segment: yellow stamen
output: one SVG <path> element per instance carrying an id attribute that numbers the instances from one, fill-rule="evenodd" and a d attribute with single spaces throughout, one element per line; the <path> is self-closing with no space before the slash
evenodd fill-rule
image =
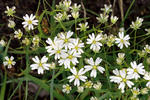
<path id="1" fill-rule="evenodd" d="M 8 63 L 8 64 L 12 64 L 12 62 L 9 58 Z"/>
<path id="2" fill-rule="evenodd" d="M 65 39 L 64 41 L 65 43 L 68 42 L 68 39 Z"/>
<path id="3" fill-rule="evenodd" d="M 122 39 L 119 41 L 122 43 L 124 43 L 124 40 Z"/>
<path id="4" fill-rule="evenodd" d="M 79 75 L 75 75 L 75 78 L 78 79 L 79 79 Z"/>
<path id="5" fill-rule="evenodd" d="M 71 55 L 69 55 L 68 58 L 71 59 L 74 57 Z"/>
<path id="6" fill-rule="evenodd" d="M 124 78 L 123 77 L 123 82 L 126 82 L 128 80 Z"/>
<path id="7" fill-rule="evenodd" d="M 32 21 L 30 20 L 28 20 L 28 24 L 32 24 Z"/>
<path id="8" fill-rule="evenodd" d="M 75 46 L 75 49 L 78 50 L 78 46 Z"/>
<path id="9" fill-rule="evenodd" d="M 60 52 L 60 50 L 57 50 L 58 55 Z"/>
<path id="10" fill-rule="evenodd" d="M 41 62 L 40 61 L 39 65 L 41 68 L 43 66 Z"/>
<path id="11" fill-rule="evenodd" d="M 97 66 L 95 65 L 94 64 L 93 69 L 97 69 Z"/>
<path id="12" fill-rule="evenodd" d="M 66 86 L 66 90 L 70 90 L 70 86 Z"/>
<path id="13" fill-rule="evenodd" d="M 93 44 L 96 44 L 96 42 L 97 41 L 93 40 Z"/>

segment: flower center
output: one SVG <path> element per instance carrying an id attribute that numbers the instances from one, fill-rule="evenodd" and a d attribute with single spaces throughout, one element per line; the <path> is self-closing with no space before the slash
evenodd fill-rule
<path id="1" fill-rule="evenodd" d="M 92 84 L 89 82 L 87 82 L 86 85 L 88 87 L 90 87 Z"/>
<path id="2" fill-rule="evenodd" d="M 137 73 L 137 69 L 133 69 L 135 70 L 133 71 Z"/>
<path id="3" fill-rule="evenodd" d="M 124 40 L 122 39 L 119 41 L 122 43 L 124 43 Z"/>
<path id="4" fill-rule="evenodd" d="M 30 20 L 28 20 L 28 24 L 32 24 L 32 21 Z"/>
<path id="5" fill-rule="evenodd" d="M 123 77 L 123 82 L 126 82 L 128 80 L 124 78 Z"/>
<path id="6" fill-rule="evenodd" d="M 60 54 L 60 50 L 57 50 L 57 53 Z"/>
<path id="7" fill-rule="evenodd" d="M 64 41 L 65 43 L 68 42 L 68 39 L 65 39 Z"/>
<path id="8" fill-rule="evenodd" d="M 66 90 L 70 90 L 70 86 L 66 86 Z"/>
<path id="9" fill-rule="evenodd" d="M 8 64 L 10 64 L 11 66 L 12 62 L 11 59 L 10 61 L 9 59 Z"/>
<path id="10" fill-rule="evenodd" d="M 69 55 L 68 58 L 71 59 L 74 57 L 71 55 Z"/>
<path id="11" fill-rule="evenodd" d="M 134 89 L 133 94 L 139 95 L 138 94 L 139 92 L 135 90 Z"/>
<path id="12" fill-rule="evenodd" d="M 43 66 L 41 62 L 40 61 L 39 65 L 41 68 Z"/>
<path id="13" fill-rule="evenodd" d="M 96 42 L 97 41 L 93 40 L 93 44 L 96 44 Z"/>
<path id="14" fill-rule="evenodd" d="M 78 50 L 78 46 L 75 46 L 75 49 Z"/>
<path id="15" fill-rule="evenodd" d="M 78 79 L 79 79 L 79 75 L 75 75 L 75 78 Z"/>
<path id="16" fill-rule="evenodd" d="M 94 64 L 93 69 L 97 69 L 97 66 L 95 65 Z"/>

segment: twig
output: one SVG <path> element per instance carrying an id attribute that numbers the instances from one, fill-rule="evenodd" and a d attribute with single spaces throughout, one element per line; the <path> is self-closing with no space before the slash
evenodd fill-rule
<path id="1" fill-rule="evenodd" d="M 84 20 L 86 23 L 86 10 L 82 0 L 81 1 L 81 5 L 84 12 Z"/>
<path id="2" fill-rule="evenodd" d="M 113 5 L 112 15 L 114 15 L 114 11 L 116 3 L 116 0 L 114 0 Z"/>
<path id="3" fill-rule="evenodd" d="M 119 0 L 119 5 L 121 14 L 121 18 L 123 22 L 124 17 L 123 4 L 123 0 Z"/>

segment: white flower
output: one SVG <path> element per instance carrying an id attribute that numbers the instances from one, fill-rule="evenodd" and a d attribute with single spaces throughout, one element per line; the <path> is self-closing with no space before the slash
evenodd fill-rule
<path id="1" fill-rule="evenodd" d="M 82 86 L 78 86 L 77 88 L 77 92 L 82 93 L 84 91 L 84 87 Z"/>
<path id="2" fill-rule="evenodd" d="M 4 47 L 5 45 L 6 47 L 6 42 L 4 40 L 0 40 L 0 45 Z"/>
<path id="3" fill-rule="evenodd" d="M 67 51 L 64 49 L 63 50 L 64 45 L 63 42 L 62 42 L 56 38 L 55 37 L 54 42 L 49 38 L 47 39 L 49 40 L 45 41 L 51 45 L 46 47 L 47 51 L 49 54 L 49 56 L 53 56 L 51 55 L 55 54 L 55 60 L 60 59 L 62 55 L 63 54 Z"/>
<path id="4" fill-rule="evenodd" d="M 97 82 L 97 84 L 94 84 L 93 87 L 94 88 L 97 90 L 100 90 L 102 86 L 101 82 Z"/>
<path id="5" fill-rule="evenodd" d="M 122 60 L 124 60 L 125 53 L 118 53 L 118 58 Z"/>
<path id="6" fill-rule="evenodd" d="M 76 28 L 78 29 L 76 30 L 85 31 L 89 28 L 88 23 L 89 22 L 84 22 L 86 23 L 81 23 L 77 24 L 81 27 L 80 28 Z"/>
<path id="7" fill-rule="evenodd" d="M 143 78 L 148 81 L 146 85 L 149 89 L 150 87 L 150 72 L 145 72 L 145 74 Z"/>
<path id="8" fill-rule="evenodd" d="M 89 34 L 89 38 L 88 38 L 86 43 L 89 44 L 91 44 L 90 49 L 91 49 L 96 52 L 98 52 L 100 49 L 102 45 L 103 44 L 99 42 L 102 38 L 100 34 L 99 34 L 95 37 L 94 33 L 93 32 L 90 36 Z"/>
<path id="9" fill-rule="evenodd" d="M 100 16 L 95 18 L 101 23 L 104 23 L 108 21 L 108 17 L 110 16 L 104 14 L 100 14 Z"/>
<path id="10" fill-rule="evenodd" d="M 149 29 L 145 29 L 146 32 L 147 30 L 147 33 L 145 34 L 149 35 L 150 33 L 150 27 Z"/>
<path id="11" fill-rule="evenodd" d="M 90 74 L 90 76 L 95 78 L 97 75 L 97 70 L 102 73 L 106 70 L 102 67 L 98 65 L 101 63 L 102 59 L 101 59 L 98 57 L 94 63 L 93 58 L 88 59 L 88 63 L 91 65 L 88 65 L 84 66 L 85 70 L 85 71 L 89 71 L 92 70 Z"/>
<path id="12" fill-rule="evenodd" d="M 149 45 L 145 45 L 144 50 L 148 53 L 150 53 L 150 46 Z"/>
<path id="13" fill-rule="evenodd" d="M 92 81 L 88 81 L 84 83 L 85 88 L 92 88 L 93 84 Z"/>
<path id="14" fill-rule="evenodd" d="M 142 75 L 144 75 L 145 71 L 143 64 L 141 63 L 137 65 L 136 61 L 134 61 L 130 63 L 132 68 L 128 68 L 127 70 L 127 74 L 131 77 L 136 79 L 136 80 L 141 77 L 139 76 Z M 139 75 L 139 74 L 140 74 L 141 75 Z"/>
<path id="15" fill-rule="evenodd" d="M 64 0 L 63 3 L 66 8 L 69 9 L 71 4 L 71 0 Z"/>
<path id="16" fill-rule="evenodd" d="M 14 28 L 15 26 L 16 25 L 14 21 L 9 19 L 8 22 L 9 20 L 8 27 L 10 28 Z"/>
<path id="17" fill-rule="evenodd" d="M 119 87 L 117 88 L 121 89 L 121 92 L 124 93 L 124 89 L 126 85 L 130 88 L 135 84 L 131 81 L 130 82 L 131 77 L 128 75 L 127 74 L 126 69 L 122 69 L 124 70 L 120 70 L 118 74 L 118 71 L 115 71 L 115 74 L 118 76 L 110 76 L 110 78 L 111 80 L 109 81 L 114 82 L 119 84 Z"/>
<path id="18" fill-rule="evenodd" d="M 133 87 L 133 89 L 131 89 L 133 96 L 135 97 L 140 94 L 140 92 L 139 88 Z"/>
<path id="19" fill-rule="evenodd" d="M 63 87 L 62 91 L 65 93 L 69 94 L 72 88 L 67 84 L 65 85 L 63 85 Z"/>
<path id="20" fill-rule="evenodd" d="M 72 42 L 73 43 L 70 43 L 68 47 L 69 47 L 70 51 L 71 49 L 72 51 L 80 54 L 84 52 L 82 49 L 84 47 L 84 43 L 82 43 L 82 42 L 78 37 L 77 39 L 73 39 Z"/>
<path id="21" fill-rule="evenodd" d="M 118 58 L 116 59 L 117 63 L 117 64 L 121 65 L 122 64 L 124 59 L 125 53 L 118 53 Z"/>
<path id="22" fill-rule="evenodd" d="M 73 18 L 76 19 L 79 17 L 79 12 L 73 12 L 71 13 Z"/>
<path id="23" fill-rule="evenodd" d="M 47 52 L 51 52 L 52 48 L 53 50 L 56 44 L 57 45 L 58 43 L 58 46 L 60 42 L 61 43 L 60 39 L 56 36 L 53 41 L 51 38 L 48 38 L 46 41 L 47 44 L 48 42 L 49 46 L 46 46 Z"/>
<path id="24" fill-rule="evenodd" d="M 101 10 L 108 14 L 111 12 L 112 12 L 112 5 L 108 5 L 104 4 L 104 7 L 106 8 L 101 8 Z"/>
<path id="25" fill-rule="evenodd" d="M 96 97 L 91 97 L 90 100 L 98 100 L 98 98 Z"/>
<path id="26" fill-rule="evenodd" d="M 24 38 L 26 39 L 22 40 L 22 43 L 26 45 L 26 46 L 30 44 L 30 40 L 28 38 Z"/>
<path id="27" fill-rule="evenodd" d="M 139 29 L 142 25 L 143 19 L 138 17 L 137 18 L 135 22 L 131 22 L 133 23 L 129 26 L 135 30 Z"/>
<path id="28" fill-rule="evenodd" d="M 14 60 L 13 62 L 14 58 L 12 55 L 9 59 L 8 56 L 6 56 L 5 59 L 4 63 L 3 61 L 4 66 L 8 66 L 8 68 L 12 68 L 12 65 L 13 67 L 16 63 Z"/>
<path id="29" fill-rule="evenodd" d="M 72 75 L 68 77 L 70 83 L 71 82 L 74 80 L 74 86 L 80 86 L 80 80 L 84 82 L 86 81 L 87 77 L 83 75 L 85 73 L 84 68 L 81 68 L 78 72 L 74 66 L 72 69 L 69 70 L 71 71 L 73 75 Z"/>
<path id="30" fill-rule="evenodd" d="M 11 8 L 10 9 L 7 5 L 6 7 L 8 9 L 4 12 L 8 15 L 6 16 L 14 16 L 14 13 L 16 13 L 15 9 L 17 8 L 14 6 Z"/>
<path id="31" fill-rule="evenodd" d="M 113 70 L 113 73 L 117 76 L 110 76 L 110 82 L 118 83 L 119 85 L 120 81 L 120 73 L 118 69 L 114 69 L 116 70 Z"/>
<path id="32" fill-rule="evenodd" d="M 52 69 L 55 69 L 56 67 L 55 63 L 53 61 L 50 65 L 51 70 Z"/>
<path id="33" fill-rule="evenodd" d="M 67 53 L 62 54 L 62 58 L 58 61 L 59 65 L 65 64 L 64 65 L 65 69 L 68 68 L 70 68 L 71 62 L 73 65 L 77 65 L 75 64 L 79 63 L 77 58 L 80 57 L 81 57 L 80 54 L 69 50 Z"/>
<path id="34" fill-rule="evenodd" d="M 77 5 L 77 3 L 73 3 L 75 4 L 71 7 L 70 8 L 72 9 L 71 12 L 78 12 L 80 9 L 81 5 Z"/>
<path id="35" fill-rule="evenodd" d="M 107 44 L 109 47 L 113 46 L 116 38 L 116 36 L 115 36 L 111 34 L 111 36 L 110 34 L 107 38 Z"/>
<path id="36" fill-rule="evenodd" d="M 23 15 L 23 17 L 25 21 L 23 22 L 22 23 L 24 28 L 28 27 L 28 30 L 33 30 L 35 28 L 32 26 L 37 25 L 38 25 L 38 20 L 35 20 L 35 17 L 37 17 L 32 14 L 30 16 L 26 14 L 24 17 Z"/>
<path id="37" fill-rule="evenodd" d="M 34 47 L 38 46 L 37 47 L 39 46 L 40 39 L 36 34 L 33 38 L 32 42 Z"/>
<path id="38" fill-rule="evenodd" d="M 46 56 L 43 56 L 41 60 L 36 56 L 34 56 L 36 57 L 31 59 L 36 63 L 31 65 L 30 66 L 32 70 L 38 69 L 36 70 L 38 70 L 38 74 L 43 74 L 44 72 L 44 70 L 49 70 L 50 64 L 47 63 L 48 59 Z"/>
<path id="39" fill-rule="evenodd" d="M 63 19 L 63 14 L 62 13 L 58 13 L 58 15 L 57 13 L 55 17 L 54 15 L 54 19 L 57 21 L 55 22 L 61 22 Z"/>
<path id="40" fill-rule="evenodd" d="M 70 44 L 72 42 L 72 38 L 71 37 L 73 34 L 73 32 L 69 31 L 64 33 L 63 32 L 59 33 L 58 36 L 60 39 L 61 40 L 63 41 L 66 51 L 67 50 L 69 46 L 69 42 Z"/>
<path id="41" fill-rule="evenodd" d="M 16 30 L 14 33 L 15 34 L 14 37 L 20 39 L 21 39 L 21 38 L 23 34 L 21 30 L 19 28 L 17 32 Z"/>
<path id="42" fill-rule="evenodd" d="M 111 16 L 111 23 L 114 24 L 117 22 L 118 18 L 117 16 Z"/>
<path id="43" fill-rule="evenodd" d="M 63 12 L 62 20 L 66 20 L 64 19 L 68 20 L 70 20 L 68 19 L 72 16 L 71 15 L 66 13 L 67 12 Z"/>
<path id="44" fill-rule="evenodd" d="M 143 94 L 143 95 L 148 93 L 149 90 L 147 88 L 143 88 L 142 90 L 141 88 L 141 92 L 140 90 L 141 94 Z"/>
<path id="45" fill-rule="evenodd" d="M 129 35 L 124 36 L 124 32 L 119 32 L 119 38 L 116 38 L 116 42 L 114 43 L 117 43 L 119 48 L 122 49 L 124 45 L 127 47 L 130 45 L 129 40 L 130 39 Z"/>

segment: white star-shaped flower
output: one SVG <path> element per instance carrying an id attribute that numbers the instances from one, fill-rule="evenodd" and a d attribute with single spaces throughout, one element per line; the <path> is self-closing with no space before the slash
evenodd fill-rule
<path id="1" fill-rule="evenodd" d="M 114 43 L 117 43 L 119 48 L 122 49 L 124 45 L 127 47 L 130 45 L 129 40 L 130 39 L 129 35 L 124 36 L 124 32 L 119 32 L 119 38 L 114 39 L 117 41 Z"/>
<path id="2" fill-rule="evenodd" d="M 59 65 L 63 65 L 63 63 L 65 68 L 70 68 L 71 62 L 73 65 L 77 65 L 75 64 L 79 63 L 77 58 L 81 57 L 79 53 L 74 52 L 70 50 L 66 53 L 62 54 L 62 58 L 58 61 Z"/>
<path id="3" fill-rule="evenodd" d="M 59 39 L 63 41 L 65 49 L 67 50 L 69 46 L 69 42 L 70 44 L 72 42 L 72 38 L 71 37 L 73 34 L 73 32 L 69 31 L 65 33 L 62 32 L 58 34 L 58 37 L 61 38 Z"/>
<path id="4" fill-rule="evenodd" d="M 27 14 L 24 16 L 23 17 L 25 21 L 23 22 L 22 23 L 24 28 L 28 27 L 28 30 L 33 30 L 34 29 L 34 25 L 38 25 L 38 20 L 35 20 L 35 17 L 37 17 L 32 14 L 30 16 Z"/>
<path id="5" fill-rule="evenodd" d="M 147 87 L 150 88 L 150 72 L 145 72 L 144 79 L 148 81 L 146 84 Z"/>
<path id="6" fill-rule="evenodd" d="M 69 79 L 69 82 L 72 82 L 74 79 L 74 86 L 80 86 L 80 80 L 84 82 L 85 82 L 87 78 L 88 77 L 84 76 L 85 70 L 84 72 L 84 68 L 81 68 L 78 72 L 74 66 L 71 70 L 70 68 L 70 70 L 73 75 L 70 76 L 66 79 Z"/>
<path id="7" fill-rule="evenodd" d="M 4 66 L 8 66 L 8 68 L 12 68 L 12 65 L 13 67 L 16 63 L 14 60 L 13 62 L 14 58 L 12 55 L 9 59 L 8 56 L 6 56 L 5 59 L 4 63 L 3 61 Z"/>
<path id="8" fill-rule="evenodd" d="M 118 71 L 115 71 L 115 74 L 117 74 L 117 76 L 110 76 L 110 80 L 111 82 L 114 82 L 120 85 L 118 87 L 119 89 L 121 89 L 121 92 L 124 93 L 124 89 L 126 85 L 130 88 L 135 84 L 132 81 L 129 80 L 132 78 L 129 75 L 127 75 L 126 69 L 120 70 L 118 74 Z M 119 75 L 118 75 L 119 74 Z"/>
<path id="9" fill-rule="evenodd" d="M 89 44 L 91 44 L 90 49 L 91 49 L 96 52 L 98 52 L 100 49 L 102 45 L 102 43 L 100 43 L 100 41 L 102 38 L 100 34 L 99 33 L 96 37 L 93 32 L 90 36 L 89 34 L 89 38 L 88 38 L 86 43 Z"/>
<path id="10" fill-rule="evenodd" d="M 14 37 L 20 39 L 21 39 L 21 38 L 23 34 L 21 30 L 19 28 L 17 32 L 16 30 L 14 33 L 15 34 Z"/>
<path id="11" fill-rule="evenodd" d="M 95 78 L 97 75 L 97 70 L 102 73 L 106 70 L 102 67 L 98 65 L 101 63 L 102 59 L 101 59 L 98 57 L 94 63 L 93 58 L 88 59 L 87 62 L 91 65 L 88 65 L 84 66 L 85 70 L 88 71 L 92 70 L 90 76 Z"/>
<path id="12" fill-rule="evenodd" d="M 73 52 L 80 53 L 80 54 L 84 52 L 82 49 L 84 47 L 84 43 L 82 43 L 82 42 L 78 37 L 77 39 L 73 39 L 72 41 L 73 42 L 69 44 L 69 49 L 73 51 Z"/>
<path id="13" fill-rule="evenodd" d="M 136 79 L 136 80 L 141 77 L 139 76 L 142 75 L 144 75 L 145 71 L 143 64 L 141 63 L 137 65 L 136 61 L 134 61 L 130 63 L 132 68 L 128 68 L 127 70 L 127 74 L 131 77 Z M 141 75 L 139 75 L 139 74 L 140 74 Z"/>
<path id="14" fill-rule="evenodd" d="M 46 56 L 43 56 L 41 60 L 37 57 L 39 56 L 34 56 L 36 57 L 31 59 L 35 62 L 35 64 L 31 64 L 30 66 L 32 70 L 38 69 L 36 70 L 38 70 L 38 74 L 43 74 L 44 72 L 44 70 L 49 70 L 50 64 L 47 63 L 48 59 Z"/>

